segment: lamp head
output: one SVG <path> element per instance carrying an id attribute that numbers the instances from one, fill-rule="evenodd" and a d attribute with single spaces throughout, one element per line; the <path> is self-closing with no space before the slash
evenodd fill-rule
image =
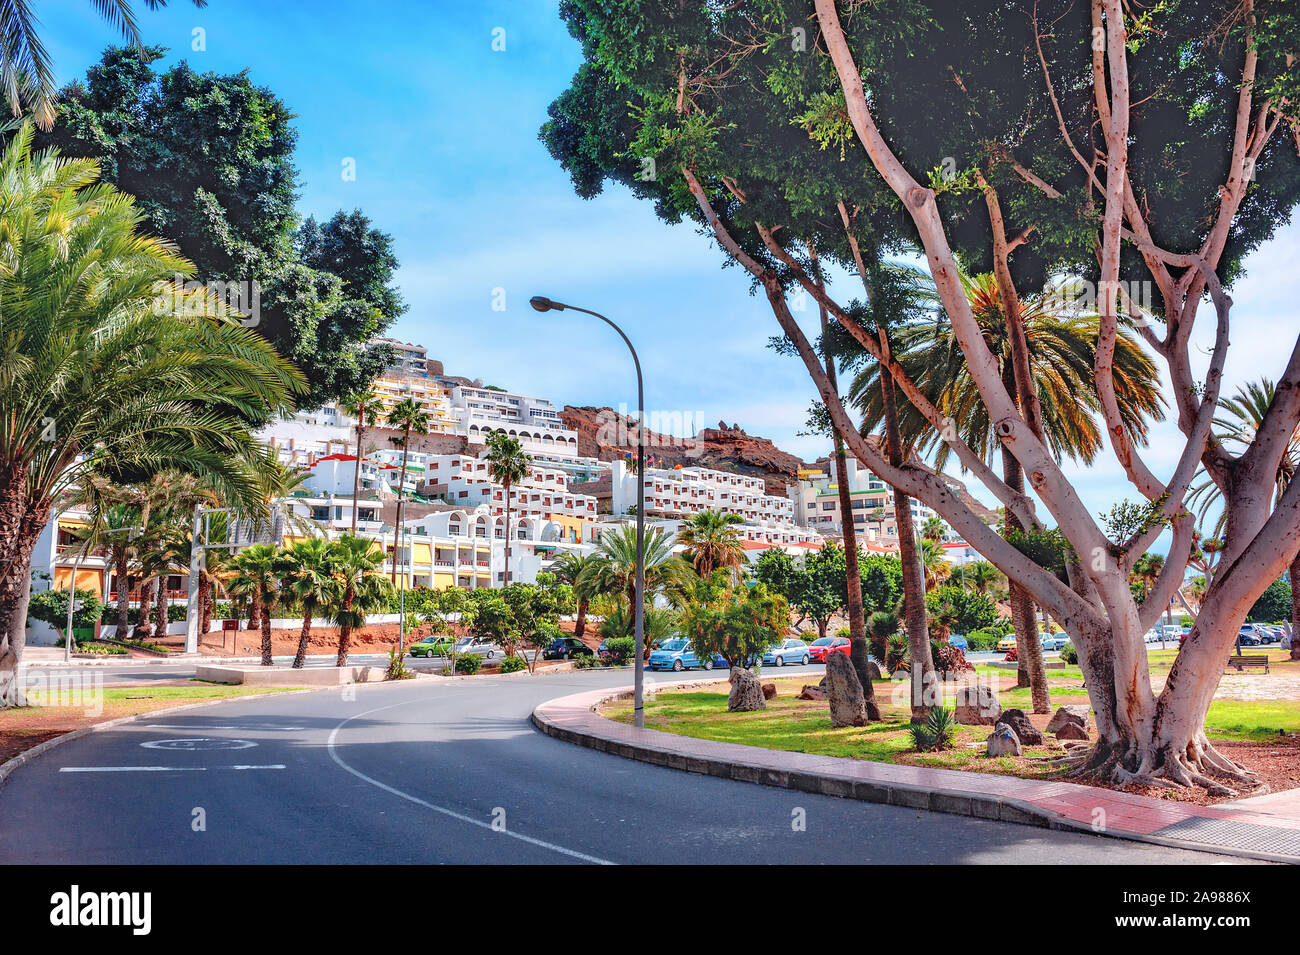
<path id="1" fill-rule="evenodd" d="M 539 312 L 544 312 L 552 310 L 564 310 L 565 306 L 563 304 L 557 303 L 543 296 L 535 296 L 530 299 L 530 305 Z"/>

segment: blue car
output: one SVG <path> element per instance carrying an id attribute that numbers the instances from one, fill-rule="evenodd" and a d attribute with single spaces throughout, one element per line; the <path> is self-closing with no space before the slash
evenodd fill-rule
<path id="1" fill-rule="evenodd" d="M 948 643 L 952 646 L 964 652 L 969 652 L 969 643 L 963 635 L 955 634 L 951 634 L 948 638 Z"/>
<path id="2" fill-rule="evenodd" d="M 785 639 L 782 643 L 768 649 L 762 658 L 762 664 L 767 665 L 783 666 L 787 664 L 807 664 L 810 659 L 809 647 L 803 640 L 795 638 Z"/>
<path id="3" fill-rule="evenodd" d="M 1070 640 L 1065 633 L 1058 633 L 1056 634 L 1040 634 L 1040 645 L 1043 650 L 1058 651 Z"/>
<path id="4" fill-rule="evenodd" d="M 666 640 L 651 653 L 647 666 L 653 670 L 668 670 L 681 671 L 685 669 L 701 668 L 707 670 L 712 669 L 715 664 L 715 660 L 707 660 L 702 664 L 697 658 L 689 639 L 679 637 Z"/>

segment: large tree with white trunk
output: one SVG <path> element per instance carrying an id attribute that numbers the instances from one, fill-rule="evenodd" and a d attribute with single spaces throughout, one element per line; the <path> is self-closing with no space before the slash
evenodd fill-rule
<path id="1" fill-rule="evenodd" d="M 654 202 L 662 216 L 701 224 L 765 297 L 854 455 L 897 489 L 928 504 L 1075 636 L 1101 739 L 1076 771 L 1109 780 L 1226 790 L 1254 788 L 1256 777 L 1213 749 L 1203 722 L 1235 633 L 1252 603 L 1295 557 L 1300 533 L 1300 481 L 1275 498 L 1276 467 L 1300 416 L 1300 338 L 1278 364 L 1276 394 L 1252 442 L 1233 454 L 1211 432 L 1228 348 L 1232 302 L 1224 288 L 1240 276 L 1242 258 L 1286 222 L 1300 194 L 1296 103 L 1300 102 L 1300 11 L 1284 0 L 1180 0 L 1144 9 L 1115 0 L 1021 0 L 944 3 L 913 0 L 737 0 L 731 3 L 568 0 L 561 10 L 586 54 L 571 87 L 556 100 L 542 135 L 587 196 L 611 178 Z M 853 271 L 852 242 L 874 249 L 919 247 L 997 438 L 1025 475 L 1024 493 L 1007 481 L 939 412 L 850 303 L 819 281 L 805 250 Z M 1046 440 L 1025 346 L 1020 300 L 1059 278 L 1077 278 L 1096 293 L 1089 305 L 1099 317 L 1093 379 L 1102 432 L 1142 506 L 1116 509 L 1123 520 L 1101 521 L 1090 511 Z M 1025 529 L 1057 527 L 1069 545 L 1068 582 L 1049 572 L 983 522 L 939 475 L 889 458 L 860 436 L 795 313 L 802 296 L 811 297 L 893 376 L 899 392 L 947 442 L 956 458 Z M 1190 482 L 1202 466 L 1220 490 L 1228 513 L 1222 558 L 1197 620 L 1159 694 L 1152 689 L 1143 637 L 1184 578 L 1195 526 L 1185 503 Z M 1158 473 L 1125 427 L 1112 374 L 1116 343 L 1125 328 L 1136 330 L 1169 379 L 1183 444 L 1175 466 Z M 1015 374 L 1005 382 L 962 287 L 961 269 L 994 274 L 1001 295 Z M 1167 532 L 1169 557 L 1147 600 L 1138 605 L 1127 584 L 1133 563 Z M 1193 358 L 1197 322 L 1215 330 L 1205 368 Z"/>

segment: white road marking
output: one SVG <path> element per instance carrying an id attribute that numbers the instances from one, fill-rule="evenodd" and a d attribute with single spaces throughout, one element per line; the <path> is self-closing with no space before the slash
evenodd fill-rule
<path id="1" fill-rule="evenodd" d="M 267 764 L 263 765 L 235 765 L 231 767 L 235 770 L 257 770 L 261 769 L 276 770 L 282 770 L 286 768 L 285 764 Z"/>
<path id="2" fill-rule="evenodd" d="M 251 748 L 258 745 L 255 741 L 234 739 L 197 737 L 199 738 L 181 738 L 145 741 L 139 744 L 142 748 L 194 751 L 225 750 Z"/>
<path id="3" fill-rule="evenodd" d="M 194 730 L 209 731 L 218 730 L 295 731 L 303 731 L 305 727 L 297 726 L 260 725 L 256 726 L 240 725 L 205 725 L 201 726 L 191 725 L 161 724 L 145 724 L 144 728 L 153 728 L 196 731 Z"/>
<path id="4" fill-rule="evenodd" d="M 439 806 L 404 792 L 373 778 L 346 764 L 338 755 L 335 748 L 336 740 L 341 729 L 350 722 L 387 709 L 408 705 L 408 701 L 376 708 L 349 717 L 338 724 L 329 735 L 327 746 L 330 756 L 340 767 L 354 776 L 393 795 L 451 818 L 583 861 L 603 865 L 615 865 L 612 862 L 506 829 L 496 829 L 489 823 L 454 810 Z"/>
<path id="5" fill-rule="evenodd" d="M 59 772 L 64 773 L 93 772 L 157 772 L 188 771 L 206 771 L 206 767 L 190 767 L 156 766 L 146 765 L 142 766 L 97 766 L 61 767 Z"/>

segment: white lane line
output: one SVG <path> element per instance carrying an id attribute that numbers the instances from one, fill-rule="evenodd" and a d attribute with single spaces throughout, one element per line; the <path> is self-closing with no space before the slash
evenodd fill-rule
<path id="1" fill-rule="evenodd" d="M 194 771 L 206 771 L 207 767 L 187 767 L 144 765 L 142 766 L 93 766 L 61 767 L 58 771 L 62 773 L 95 772 L 153 772 Z"/>
<path id="2" fill-rule="evenodd" d="M 583 861 L 601 865 L 614 865 L 615 863 L 509 830 L 496 829 L 489 823 L 445 807 L 439 806 L 404 792 L 373 778 L 346 764 L 338 755 L 335 748 L 337 738 L 341 729 L 350 722 L 387 709 L 408 705 L 411 701 L 371 709 L 345 719 L 335 727 L 328 738 L 327 745 L 330 756 L 340 767 L 354 776 L 393 795 L 454 819 Z"/>
<path id="3" fill-rule="evenodd" d="M 257 770 L 261 769 L 274 770 L 283 770 L 286 768 L 285 764 L 268 764 L 264 765 L 235 765 L 231 768 L 235 770 Z"/>
<path id="4" fill-rule="evenodd" d="M 143 724 L 145 728 L 155 728 L 196 731 L 217 730 L 270 731 L 301 731 L 306 728 L 302 726 L 284 726 L 212 725 Z"/>

